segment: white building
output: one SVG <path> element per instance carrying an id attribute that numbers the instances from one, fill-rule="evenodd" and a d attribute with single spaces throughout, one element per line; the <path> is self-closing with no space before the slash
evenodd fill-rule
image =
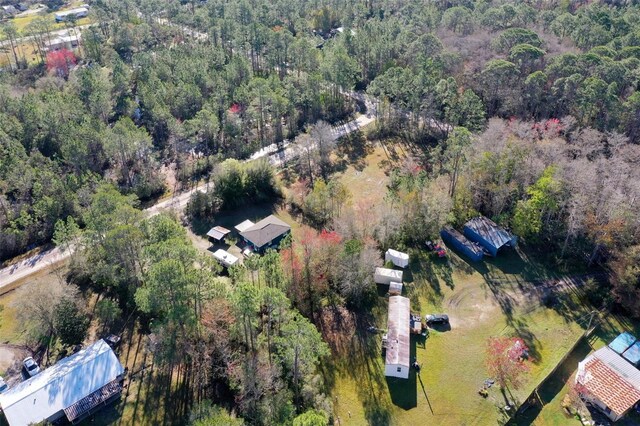
<path id="1" fill-rule="evenodd" d="M 21 426 L 45 422 L 52 422 L 66 418 L 70 422 L 77 422 L 118 398 L 122 390 L 121 382 L 124 375 L 124 370 L 116 355 L 104 340 L 99 341 L 62 360 L 33 377 L 0 394 L 0 405 L 8 424 L 12 426 Z"/>
<path id="2" fill-rule="evenodd" d="M 407 267 L 409 264 L 409 255 L 405 253 L 397 251 L 389 248 L 385 254 L 385 262 L 391 261 L 395 266 L 403 268 Z"/>
<path id="3" fill-rule="evenodd" d="M 629 412 L 640 400 L 640 371 L 633 365 L 609 347 L 605 346 L 590 355 L 578 364 L 578 372 L 575 379 L 579 391 L 582 396 L 600 409 L 613 421 L 617 421 Z"/>
<path id="4" fill-rule="evenodd" d="M 88 16 L 89 11 L 87 7 L 80 7 L 78 8 L 62 11 L 55 13 L 55 18 L 56 22 L 62 22 L 68 19 L 69 16 L 74 16 L 78 19 Z"/>
<path id="5" fill-rule="evenodd" d="M 400 296 L 390 296 L 389 301 L 388 319 L 387 346 L 385 360 L 385 376 L 407 379 L 409 377 L 410 363 L 410 299 Z"/>
<path id="6" fill-rule="evenodd" d="M 56 37 L 50 40 L 45 42 L 45 49 L 48 51 L 55 51 L 63 49 L 71 50 L 78 47 L 80 38 L 80 33 L 76 36 L 69 35 Z"/>
<path id="7" fill-rule="evenodd" d="M 233 266 L 238 263 L 239 259 L 233 255 L 226 251 L 222 249 L 218 249 L 213 255 L 215 259 L 225 267 L 229 267 Z"/>
<path id="8" fill-rule="evenodd" d="M 390 285 L 391 282 L 402 282 L 403 278 L 403 272 L 401 271 L 385 268 L 381 268 L 379 267 L 375 269 L 374 280 L 377 284 L 381 284 Z"/>

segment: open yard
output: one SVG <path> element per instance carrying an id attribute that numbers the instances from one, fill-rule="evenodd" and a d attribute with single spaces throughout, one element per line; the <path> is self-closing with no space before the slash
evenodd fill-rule
<path id="1" fill-rule="evenodd" d="M 407 287 L 413 310 L 422 314 L 442 312 L 450 315 L 451 329 L 432 330 L 426 341 L 412 340 L 412 354 L 422 366 L 420 375 L 413 372 L 409 380 L 385 379 L 380 344 L 380 335 L 354 334 L 349 350 L 335 358 L 336 370 L 334 397 L 337 417 L 350 424 L 425 424 L 426 419 L 433 425 L 494 424 L 502 417 L 498 407 L 504 406 L 504 398 L 494 385 L 487 400 L 476 393 L 487 377 L 484 361 L 487 337 L 503 335 L 521 336 L 530 347 L 531 367 L 525 386 L 519 390 L 512 390 L 516 399 L 523 400 L 537 383 L 548 374 L 580 335 L 589 320 L 587 314 L 558 300 L 552 308 L 546 308 L 532 290 L 551 278 L 542 266 L 514 252 L 506 252 L 500 258 L 471 267 L 455 254 L 450 252 L 450 261 L 445 261 L 429 257 L 423 252 L 413 250 Z M 382 298 L 373 313 L 378 328 L 386 329 L 386 301 Z"/>
<path id="2" fill-rule="evenodd" d="M 355 331 L 346 326 L 332 329 L 333 364 L 324 368 L 326 379 L 333 391 L 334 411 L 339 424 L 385 424 L 474 425 L 496 424 L 506 419 L 501 409 L 506 403 L 497 385 L 492 387 L 487 398 L 483 398 L 477 393 L 487 377 L 485 365 L 486 342 L 489 337 L 503 335 L 523 337 L 530 348 L 530 370 L 521 389 L 511 390 L 516 400 L 523 401 L 535 386 L 550 372 L 581 335 L 588 324 L 590 309 L 581 302 L 579 287 L 582 279 L 561 281 L 562 275 L 521 251 L 506 250 L 498 258 L 472 264 L 450 250 L 448 261 L 432 257 L 424 250 L 411 250 L 411 265 L 405 276 L 405 293 L 411 300 L 412 311 L 425 315 L 429 313 L 448 313 L 452 325 L 446 329 L 432 330 L 426 340 L 412 339 L 411 360 L 415 356 L 423 368 L 418 376 L 413 369 L 409 380 L 387 379 L 384 375 L 384 360 L 381 354 L 381 334 L 371 334 L 364 330 L 373 323 L 380 329 L 386 329 L 387 313 L 386 298 L 381 296 L 367 318 L 356 319 Z M 391 166 L 399 166 L 405 156 L 406 148 L 400 145 L 376 144 L 362 149 L 360 157 L 335 175 L 352 191 L 352 202 L 381 202 L 386 192 L 387 173 Z M 550 389 L 552 399 L 558 389 Z"/>

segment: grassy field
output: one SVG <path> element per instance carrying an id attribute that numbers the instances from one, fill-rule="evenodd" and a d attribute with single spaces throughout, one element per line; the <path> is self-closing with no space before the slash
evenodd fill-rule
<path id="1" fill-rule="evenodd" d="M 524 252 L 506 251 L 497 258 L 472 265 L 452 251 L 448 260 L 433 258 L 421 250 L 413 250 L 410 269 L 405 274 L 406 294 L 411 300 L 412 310 L 421 314 L 440 312 L 449 313 L 451 324 L 449 329 L 433 330 L 426 340 L 412 339 L 411 360 L 414 356 L 423 367 L 419 376 L 412 372 L 409 380 L 387 379 L 384 375 L 384 361 L 381 355 L 380 336 L 345 329 L 338 350 L 334 344 L 333 364 L 324 368 L 326 378 L 331 388 L 338 424 L 384 424 L 474 425 L 497 424 L 506 419 L 500 408 L 505 405 L 504 397 L 496 386 L 492 387 L 488 398 L 484 399 L 477 393 L 487 376 L 484 362 L 487 337 L 505 335 L 522 337 L 530 347 L 531 363 L 526 382 L 520 390 L 512 390 L 515 399 L 522 401 L 539 381 L 549 374 L 582 333 L 588 322 L 588 310 L 574 294 L 556 298 L 547 308 L 536 288 L 562 276 Z M 385 194 L 388 171 L 402 162 L 406 154 L 403 145 L 386 143 L 360 147 L 356 156 L 353 152 L 341 154 L 350 161 L 337 175 L 352 193 L 352 201 L 381 202 Z M 386 330 L 387 304 L 385 297 L 381 297 L 364 325 L 373 324 Z"/>
<path id="2" fill-rule="evenodd" d="M 487 377 L 484 362 L 486 339 L 491 336 L 514 335 L 522 337 L 529 345 L 532 362 L 527 382 L 520 391 L 512 391 L 517 400 L 523 400 L 538 381 L 551 371 L 581 333 L 584 322 L 576 321 L 576 312 L 568 313 L 562 309 L 544 308 L 539 300 L 528 297 L 528 283 L 549 278 L 534 271 L 544 271 L 542 267 L 527 268 L 523 259 L 515 253 L 508 253 L 498 260 L 487 263 L 483 273 L 467 265 L 453 253 L 449 262 L 429 258 L 426 254 L 414 250 L 409 275 L 408 295 L 412 302 L 412 310 L 424 314 L 432 312 L 447 312 L 451 320 L 451 330 L 432 331 L 426 341 L 412 340 L 412 354 L 423 367 L 419 376 L 412 375 L 409 381 L 385 379 L 378 335 L 355 335 L 347 355 L 337 357 L 334 396 L 337 417 L 352 424 L 424 424 L 424 420 L 433 425 L 495 424 L 501 417 L 498 407 L 504 406 L 504 399 L 498 389 L 492 388 L 488 399 L 484 399 L 476 393 Z M 382 299 L 372 314 L 378 327 L 386 328 L 386 301 Z"/>

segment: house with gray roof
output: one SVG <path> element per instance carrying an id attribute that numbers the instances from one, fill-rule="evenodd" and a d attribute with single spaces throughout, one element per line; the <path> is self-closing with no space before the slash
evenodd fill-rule
<path id="1" fill-rule="evenodd" d="M 264 252 L 267 248 L 278 248 L 280 243 L 291 231 L 291 227 L 285 222 L 273 215 L 271 215 L 246 228 L 240 233 L 241 237 L 252 251 L 260 253 Z"/>

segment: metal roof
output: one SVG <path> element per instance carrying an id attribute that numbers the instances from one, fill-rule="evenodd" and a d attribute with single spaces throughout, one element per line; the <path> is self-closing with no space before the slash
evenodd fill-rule
<path id="1" fill-rule="evenodd" d="M 375 271 L 375 275 L 377 276 L 381 276 L 388 277 L 392 279 L 397 282 L 402 282 L 403 278 L 403 271 L 386 268 L 378 267 L 376 267 Z"/>
<path id="2" fill-rule="evenodd" d="M 388 365 L 400 365 L 410 367 L 410 299 L 400 296 L 389 296 L 388 320 L 387 343 L 385 362 Z"/>
<path id="3" fill-rule="evenodd" d="M 273 215 L 270 215 L 240 233 L 242 237 L 249 241 L 254 245 L 259 248 L 264 246 L 271 242 L 275 239 L 289 231 L 291 228 L 288 224 Z"/>
<path id="4" fill-rule="evenodd" d="M 0 405 L 9 424 L 13 426 L 19 426 L 42 422 L 57 413 L 71 406 L 114 380 L 123 374 L 124 370 L 115 354 L 104 340 L 99 340 L 90 346 L 62 360 L 33 377 L 12 388 L 0 395 Z"/>
<path id="5" fill-rule="evenodd" d="M 624 358 L 636 366 L 636 367 L 640 365 L 640 342 L 636 342 L 625 351 L 622 355 Z"/>
<path id="6" fill-rule="evenodd" d="M 246 220 L 241 223 L 237 225 L 234 227 L 237 231 L 241 233 L 248 229 L 254 225 L 254 222 L 253 222 L 249 220 Z"/>
<path id="7" fill-rule="evenodd" d="M 577 381 L 583 385 L 587 392 L 606 404 L 610 409 L 618 415 L 622 415 L 640 400 L 640 371 L 607 346 L 605 346 L 586 358 L 579 366 Z"/>
<path id="8" fill-rule="evenodd" d="M 611 349 L 619 354 L 621 354 L 631 346 L 633 345 L 636 340 L 634 336 L 627 332 L 624 332 L 619 335 L 608 345 Z"/>
<path id="9" fill-rule="evenodd" d="M 481 246 L 477 243 L 470 240 L 458 231 L 450 226 L 444 226 L 443 231 L 449 234 L 453 238 L 457 240 L 460 244 L 462 246 L 469 250 L 472 253 L 482 255 L 484 252 Z"/>
<path id="10" fill-rule="evenodd" d="M 468 228 L 477 234 L 494 247 L 498 249 L 504 245 L 511 242 L 513 238 L 513 235 L 505 229 L 489 219 L 483 216 L 479 216 L 468 221 L 463 227 Z"/>
<path id="11" fill-rule="evenodd" d="M 223 239 L 226 235 L 230 233 L 231 231 L 223 227 L 219 226 L 216 226 L 211 229 L 210 229 L 206 235 L 217 240 L 219 240 Z"/>

